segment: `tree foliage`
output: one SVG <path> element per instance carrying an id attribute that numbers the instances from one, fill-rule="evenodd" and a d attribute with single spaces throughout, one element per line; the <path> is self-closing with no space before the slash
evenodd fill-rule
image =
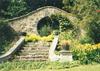
<path id="1" fill-rule="evenodd" d="M 7 7 L 4 6 L 6 5 L 2 6 L 4 7 L 1 12 L 2 16 L 6 18 L 10 18 L 19 16 L 25 14 L 30 11 L 30 10 L 25 0 L 7 0 L 9 1 L 5 1 L 4 4 L 6 3 L 7 3 Z M 5 9 L 4 10 L 4 8 L 5 8 Z"/>
<path id="2" fill-rule="evenodd" d="M 63 9 L 72 13 L 76 15 L 79 20 L 79 22 L 81 29 L 85 29 L 83 30 L 87 31 L 87 35 L 93 38 L 93 39 L 96 43 L 100 42 L 99 36 L 100 38 L 100 31 L 99 33 L 100 27 L 100 20 L 99 22 L 100 18 L 100 13 L 97 13 L 96 10 L 100 9 L 100 0 L 63 0 L 64 7 L 63 8 Z M 98 35 L 95 35 L 96 34 Z"/>
<path id="3" fill-rule="evenodd" d="M 62 6 L 62 0 L 0 0 L 0 16 L 4 18 L 11 18 L 15 17 L 20 16 L 29 12 L 38 8 L 45 6 L 55 6 L 61 8 Z"/>

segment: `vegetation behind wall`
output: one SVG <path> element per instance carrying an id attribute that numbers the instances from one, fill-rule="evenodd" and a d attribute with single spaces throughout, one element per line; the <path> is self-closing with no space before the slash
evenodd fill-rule
<path id="1" fill-rule="evenodd" d="M 6 52 L 4 51 L 7 51 L 9 49 L 10 45 L 12 42 L 13 41 L 14 41 L 16 34 L 14 30 L 8 25 L 5 23 L 7 22 L 3 23 L 5 22 L 0 22 L 0 55 L 4 53 Z"/>

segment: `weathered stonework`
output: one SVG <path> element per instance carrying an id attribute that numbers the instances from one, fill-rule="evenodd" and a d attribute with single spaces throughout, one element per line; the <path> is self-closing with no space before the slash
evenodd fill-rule
<path id="1" fill-rule="evenodd" d="M 62 10 L 58 8 L 50 6 L 45 6 L 47 7 L 43 7 L 36 10 L 26 15 L 16 18 L 9 20 L 7 21 L 9 21 L 9 25 L 17 32 L 31 32 L 37 34 L 38 34 L 37 31 L 37 25 L 39 21 L 43 18 L 47 16 L 49 16 L 53 14 L 57 14 L 58 13 L 67 17 L 72 23 L 77 24 L 77 18 L 73 15 Z"/>

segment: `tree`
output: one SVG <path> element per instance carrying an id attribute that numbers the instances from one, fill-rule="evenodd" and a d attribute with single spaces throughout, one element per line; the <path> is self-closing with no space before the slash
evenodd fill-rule
<path id="1" fill-rule="evenodd" d="M 4 6 L 2 9 L 2 12 L 1 12 L 3 16 L 3 17 L 7 18 L 11 18 L 25 14 L 30 11 L 29 7 L 26 2 L 26 0 L 8 0 L 6 1 L 2 1 L 4 4 L 5 6 L 7 3 L 7 7 Z"/>
<path id="2" fill-rule="evenodd" d="M 7 9 L 9 2 L 8 4 L 8 0 L 0 0 L 0 16 L 2 16 L 2 12 Z"/>

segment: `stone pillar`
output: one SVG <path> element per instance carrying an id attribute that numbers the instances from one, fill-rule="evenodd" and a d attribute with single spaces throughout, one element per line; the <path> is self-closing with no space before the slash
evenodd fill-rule
<path id="1" fill-rule="evenodd" d="M 60 60 L 58 61 L 63 62 L 69 62 L 73 61 L 72 54 L 72 52 L 71 51 L 63 50 L 61 51 L 60 52 Z"/>

